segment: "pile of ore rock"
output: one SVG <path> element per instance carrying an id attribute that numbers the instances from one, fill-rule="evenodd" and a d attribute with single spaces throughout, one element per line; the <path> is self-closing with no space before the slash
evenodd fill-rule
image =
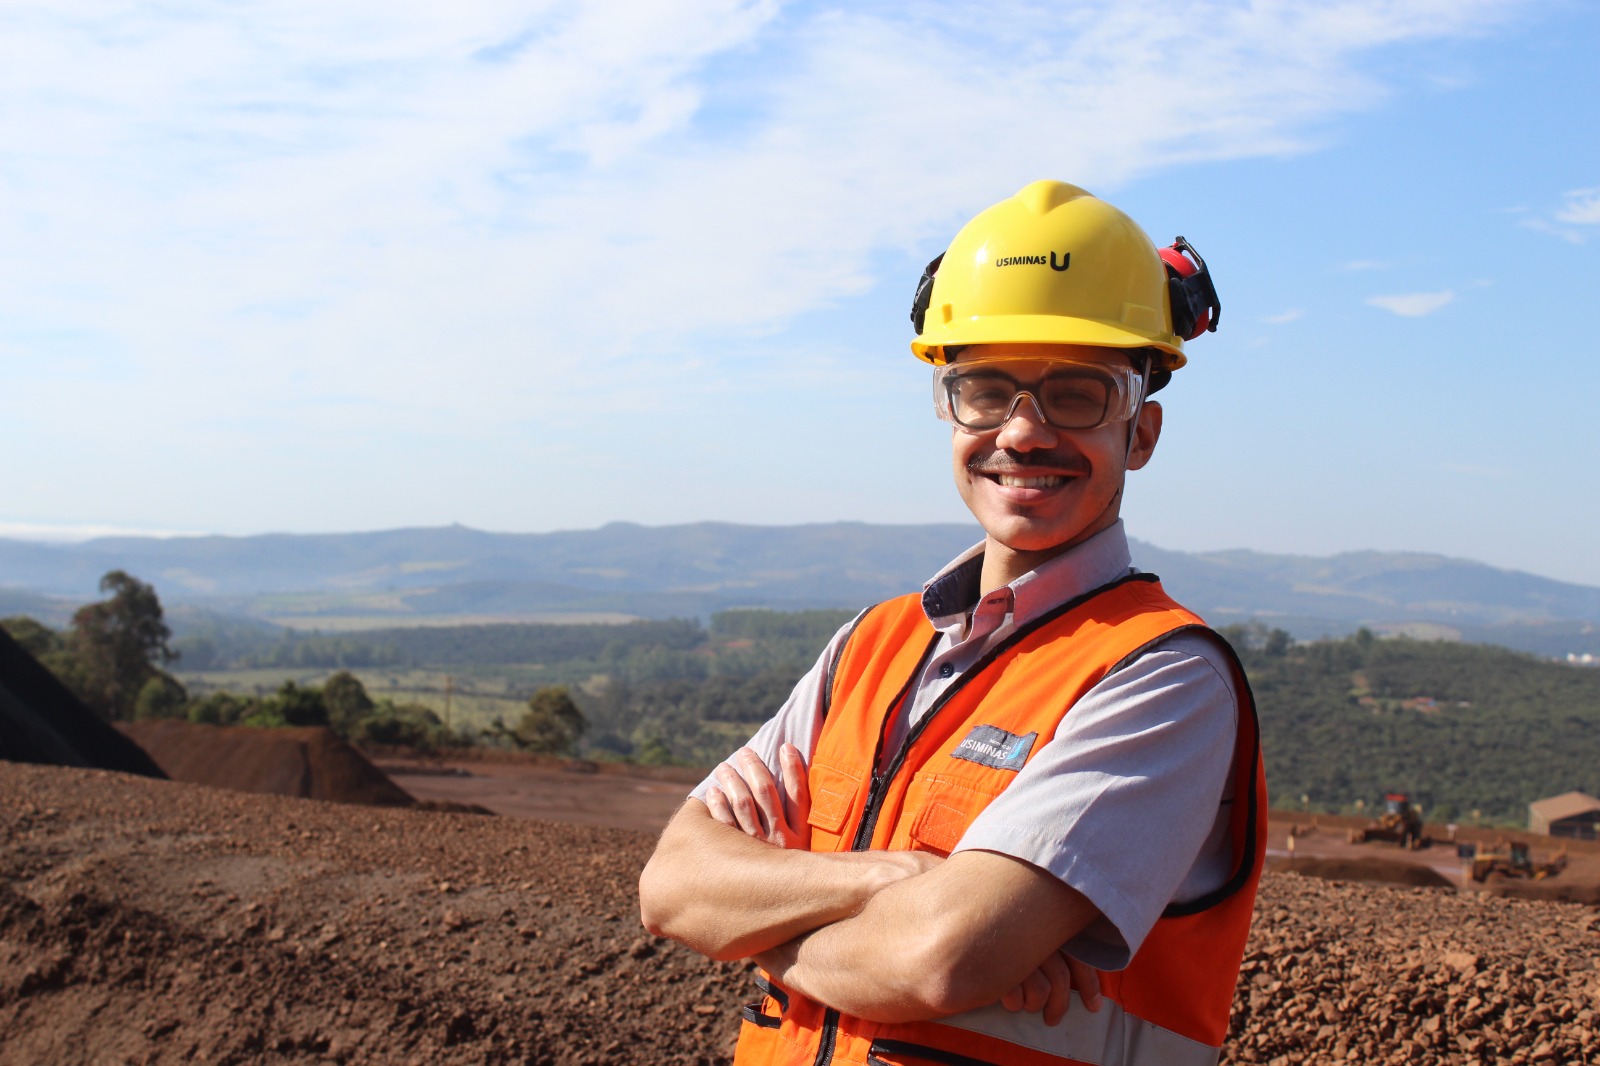
<path id="1" fill-rule="evenodd" d="M 1559 1066 L 1600 1062 L 1600 913 L 1583 906 L 1498 898 L 1484 894 L 1324 881 L 1288 872 L 1265 876 L 1234 1006 L 1233 1030 L 1225 1061 L 1269 1064 L 1343 1062 L 1413 1064 L 1548 1063 Z"/>

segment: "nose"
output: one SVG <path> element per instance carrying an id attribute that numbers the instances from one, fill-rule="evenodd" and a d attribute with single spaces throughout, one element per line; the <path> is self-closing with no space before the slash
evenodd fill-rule
<path id="1" fill-rule="evenodd" d="M 1041 406 L 1032 392 L 1023 391 L 1016 396 L 1006 420 L 999 429 L 996 438 L 996 446 L 1007 450 L 1022 451 L 1054 447 L 1060 442 L 1056 432 L 1045 419 Z"/>

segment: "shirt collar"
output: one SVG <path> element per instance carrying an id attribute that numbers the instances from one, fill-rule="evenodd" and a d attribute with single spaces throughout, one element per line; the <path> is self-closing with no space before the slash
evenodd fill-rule
<path id="1" fill-rule="evenodd" d="M 1111 526 L 1014 580 L 1003 589 L 990 593 L 991 598 L 1003 594 L 1011 600 L 1009 610 L 1014 625 L 1023 625 L 1058 605 L 1125 576 L 1131 568 L 1131 556 L 1123 523 L 1120 519 Z M 965 620 L 966 613 L 977 605 L 984 546 L 981 542 L 957 557 L 924 585 L 921 605 L 934 628 L 942 630 Z"/>

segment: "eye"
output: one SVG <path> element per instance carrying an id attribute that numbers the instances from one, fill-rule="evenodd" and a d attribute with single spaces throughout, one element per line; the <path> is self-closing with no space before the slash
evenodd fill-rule
<path id="1" fill-rule="evenodd" d="M 1052 375 L 1040 384 L 1039 389 L 1043 401 L 1048 408 L 1060 411 L 1080 411 L 1099 412 L 1105 408 L 1111 389 L 1110 382 L 1102 376 L 1094 373 L 1061 373 Z"/>
<path id="2" fill-rule="evenodd" d="M 996 375 L 970 374 L 954 378 L 953 390 L 961 403 L 977 407 L 998 406 L 1008 404 L 1015 393 L 1015 385 L 1007 379 Z"/>

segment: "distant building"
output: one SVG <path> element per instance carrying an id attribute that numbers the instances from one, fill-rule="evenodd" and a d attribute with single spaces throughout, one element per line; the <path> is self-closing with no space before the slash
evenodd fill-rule
<path id="1" fill-rule="evenodd" d="M 1535 801 L 1529 805 L 1529 827 L 1531 832 L 1553 836 L 1580 839 L 1600 839 L 1600 800 L 1583 792 L 1573 791 L 1558 796 Z"/>

